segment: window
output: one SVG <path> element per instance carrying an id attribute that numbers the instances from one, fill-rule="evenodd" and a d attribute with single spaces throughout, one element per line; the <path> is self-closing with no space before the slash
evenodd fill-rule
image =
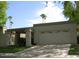
<path id="1" fill-rule="evenodd" d="M 58 33 L 61 31 L 59 30 L 54 31 L 57 33 Z"/>
<path id="2" fill-rule="evenodd" d="M 70 30 L 63 30 L 63 32 L 68 32 Z"/>
<path id="3" fill-rule="evenodd" d="M 26 34 L 24 33 L 20 33 L 20 38 L 26 38 Z"/>
<path id="4" fill-rule="evenodd" d="M 44 33 L 46 32 L 42 32 L 40 33 Z"/>
<path id="5" fill-rule="evenodd" d="M 47 33 L 53 33 L 50 31 L 45 31 L 41 32 L 42 34 Z"/>

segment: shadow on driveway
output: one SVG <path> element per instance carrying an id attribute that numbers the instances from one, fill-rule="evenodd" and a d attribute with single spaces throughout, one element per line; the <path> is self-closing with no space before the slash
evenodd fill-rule
<path id="1" fill-rule="evenodd" d="M 69 47 L 70 49 L 70 44 L 64 44 L 62 45 L 44 45 L 34 46 L 30 48 L 24 50 L 20 52 L 14 53 L 16 54 L 9 56 L 11 55 L 5 56 L 7 55 L 3 56 L 0 56 L 0 58 L 48 58 L 61 57 L 66 57 L 64 58 L 69 57 L 79 57 L 79 56 L 74 56 L 68 55 Z"/>

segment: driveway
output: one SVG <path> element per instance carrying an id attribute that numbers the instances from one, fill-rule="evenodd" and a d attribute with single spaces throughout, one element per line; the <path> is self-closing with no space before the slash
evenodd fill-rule
<path id="1" fill-rule="evenodd" d="M 78 55 L 68 55 L 68 51 L 69 51 L 70 44 L 65 44 L 61 45 L 44 45 L 34 46 L 30 48 L 26 49 L 23 51 L 15 53 L 16 54 L 11 54 L 11 56 L 9 55 L 10 58 L 12 55 L 12 59 L 13 57 L 17 58 L 15 57 L 22 58 L 48 58 L 61 57 L 66 57 L 64 58 L 69 57 L 79 57 Z"/>
<path id="2" fill-rule="evenodd" d="M 21 52 L 19 52 L 17 53 L 18 57 L 24 57 L 29 58 L 27 57 L 32 58 L 30 57 L 39 58 L 47 58 L 60 57 L 79 57 L 79 56 L 73 55 L 68 55 L 68 51 L 69 51 L 70 44 L 65 44 L 61 45 L 41 45 L 32 47 Z"/>

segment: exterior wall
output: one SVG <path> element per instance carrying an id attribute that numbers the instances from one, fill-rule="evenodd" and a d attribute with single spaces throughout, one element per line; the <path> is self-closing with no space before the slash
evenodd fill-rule
<path id="1" fill-rule="evenodd" d="M 31 46 L 32 45 L 31 42 L 31 29 L 27 29 L 29 30 L 26 30 L 26 46 Z"/>
<path id="2" fill-rule="evenodd" d="M 9 39 L 8 40 L 9 40 L 9 45 L 19 45 L 20 46 L 22 44 L 22 45 L 25 44 L 24 46 L 26 45 L 26 46 L 31 46 L 31 32 L 30 29 L 31 29 L 31 27 L 30 28 L 16 28 L 16 29 L 9 29 L 9 30 L 7 30 L 6 34 L 8 34 Z M 20 37 L 20 34 L 23 34 L 24 33 L 26 36 L 24 37 L 24 36 Z M 26 41 L 25 41 L 26 43 L 23 43 L 23 41 L 21 41 L 22 38 L 23 40 L 25 39 Z M 5 38 L 7 38 L 6 36 Z M 22 43 L 23 43 L 23 44 Z"/>
<path id="3" fill-rule="evenodd" d="M 34 26 L 34 30 L 33 28 L 34 32 L 34 43 L 37 44 L 76 44 L 77 42 L 76 28 L 76 24 L 70 23 L 61 23 L 57 24 L 46 24 L 48 25 L 44 24 L 40 25 L 42 24 L 37 25 L 39 24 L 35 25 Z"/>
<path id="4" fill-rule="evenodd" d="M 7 37 L 11 38 L 9 40 L 9 45 L 15 45 L 15 33 L 14 32 L 10 33 L 12 32 L 8 32 L 6 33 L 10 36 Z"/>
<path id="5" fill-rule="evenodd" d="M 58 23 L 54 24 L 52 23 L 42 24 L 38 24 L 34 25 L 33 30 L 30 28 L 25 28 L 26 38 L 26 46 L 31 46 L 31 41 L 32 43 L 31 38 L 32 40 L 31 35 L 31 29 L 33 32 L 34 40 L 34 44 L 40 44 L 38 45 L 49 44 L 76 44 L 77 42 L 77 37 L 76 28 L 76 24 L 71 23 L 67 23 L 63 22 L 65 23 Z M 17 33 L 11 35 L 11 32 L 9 31 L 5 32 L 5 34 L 3 34 L 3 30 L 1 28 L 0 31 L 0 47 L 3 47 L 16 44 L 15 39 L 16 41 L 17 34 L 16 36 Z M 17 32 L 19 30 L 18 28 Z"/>
<path id="6" fill-rule="evenodd" d="M 9 34 L 5 33 L 4 35 L 3 31 L 0 31 L 0 47 L 5 47 L 9 45 L 9 41 L 10 37 L 9 39 Z"/>

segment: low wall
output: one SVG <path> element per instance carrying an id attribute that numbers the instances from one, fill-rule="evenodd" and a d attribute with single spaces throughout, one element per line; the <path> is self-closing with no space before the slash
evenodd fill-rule
<path id="1" fill-rule="evenodd" d="M 4 47 L 9 45 L 9 41 L 10 37 L 9 34 L 5 33 L 5 35 L 1 29 L 0 34 L 0 47 Z"/>

